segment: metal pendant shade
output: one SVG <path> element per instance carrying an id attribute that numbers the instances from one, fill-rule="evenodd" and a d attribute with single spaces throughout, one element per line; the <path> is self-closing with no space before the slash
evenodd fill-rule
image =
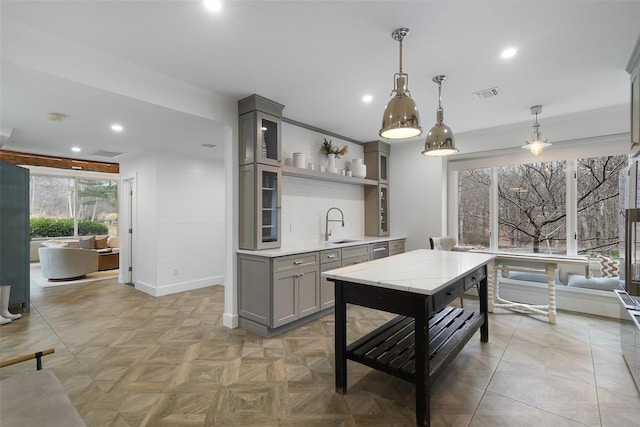
<path id="1" fill-rule="evenodd" d="M 398 28 L 392 32 L 392 38 L 400 43 L 400 64 L 399 73 L 394 74 L 394 88 L 392 92 L 395 96 L 388 102 L 383 115 L 382 124 L 379 134 L 381 137 L 389 139 L 400 139 L 418 136 L 422 133 L 422 129 L 419 124 L 419 113 L 416 105 L 411 97 L 407 87 L 408 81 L 408 75 L 402 72 L 402 42 L 407 35 L 409 30 L 408 28 Z"/>
<path id="2" fill-rule="evenodd" d="M 530 108 L 531 114 L 536 116 L 534 127 L 534 131 L 532 134 L 531 142 L 527 141 L 521 148 L 530 150 L 532 154 L 536 156 L 540 154 L 544 148 L 553 145 L 543 138 L 539 129 L 540 126 L 537 120 L 537 115 L 542 112 L 542 105 L 538 105 Z"/>
<path id="3" fill-rule="evenodd" d="M 455 142 L 453 133 L 450 128 L 443 123 L 443 111 L 441 103 L 441 88 L 442 82 L 446 80 L 446 76 L 442 75 L 438 75 L 433 78 L 433 81 L 438 84 L 439 104 L 436 114 L 436 122 L 435 126 L 431 128 L 427 135 L 425 144 L 425 148 L 422 154 L 426 156 L 444 156 L 453 154 L 458 152 L 458 150 L 455 146 Z"/>

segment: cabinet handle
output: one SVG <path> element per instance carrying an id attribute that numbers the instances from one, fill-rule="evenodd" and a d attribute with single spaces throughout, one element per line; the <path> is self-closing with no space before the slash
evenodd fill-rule
<path id="1" fill-rule="evenodd" d="M 332 255 L 327 255 L 327 258 L 330 259 L 336 258 L 336 255 L 334 254 L 330 254 Z"/>
<path id="2" fill-rule="evenodd" d="M 299 265 L 303 263 L 303 261 L 299 260 L 297 260 L 292 263 L 295 265 Z"/>
<path id="3" fill-rule="evenodd" d="M 382 251 L 388 249 L 385 247 L 381 247 L 373 249 L 373 253 L 374 252 Z"/>
<path id="4" fill-rule="evenodd" d="M 303 274 L 305 273 L 300 273 L 299 275 L 300 277 L 305 275 Z"/>

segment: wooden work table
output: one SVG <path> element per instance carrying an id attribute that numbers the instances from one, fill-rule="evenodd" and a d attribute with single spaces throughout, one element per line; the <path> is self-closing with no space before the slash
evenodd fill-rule
<path id="1" fill-rule="evenodd" d="M 416 423 L 420 426 L 430 426 L 430 381 L 446 368 L 477 330 L 481 330 L 481 341 L 488 342 L 487 265 L 492 263 L 494 255 L 477 253 L 428 250 L 417 250 L 411 252 L 321 273 L 323 277 L 335 282 L 335 340 L 336 390 L 343 395 L 347 390 L 347 359 L 352 360 L 382 371 L 415 384 L 416 392 Z M 395 319 L 348 345 L 346 341 L 347 304 L 354 304 L 399 314 Z M 480 293 L 480 310 L 472 311 L 446 306 L 474 284 L 478 284 Z"/>

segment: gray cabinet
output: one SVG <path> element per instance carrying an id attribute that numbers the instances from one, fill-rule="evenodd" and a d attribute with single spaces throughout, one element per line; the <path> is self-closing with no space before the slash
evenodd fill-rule
<path id="1" fill-rule="evenodd" d="M 389 256 L 400 254 L 405 252 L 405 239 L 396 239 L 398 240 L 393 240 L 389 241 Z"/>
<path id="2" fill-rule="evenodd" d="M 369 261 L 371 260 L 371 249 L 369 244 L 361 245 L 353 246 L 342 248 L 342 267 L 344 267 Z"/>
<path id="3" fill-rule="evenodd" d="M 365 187 L 365 234 L 369 236 L 388 236 L 390 232 L 389 227 L 389 190 L 387 185 L 383 184 L 377 186 Z"/>
<path id="4" fill-rule="evenodd" d="M 320 293 L 318 251 L 304 254 L 272 258 L 255 255 L 239 254 L 238 259 L 238 293 L 240 325 L 262 335 L 269 335 L 272 330 L 320 311 Z"/>
<path id="5" fill-rule="evenodd" d="M 239 248 L 255 250 L 280 247 L 281 223 L 280 211 L 281 189 L 281 120 L 283 105 L 257 95 L 252 95 L 238 101 L 239 129 L 238 157 L 239 161 L 239 210 L 240 214 L 239 235 Z"/>
<path id="6" fill-rule="evenodd" d="M 238 101 L 239 127 L 239 165 L 258 163 L 267 164 L 277 166 L 281 164 L 281 119 L 284 106 L 268 99 L 255 94 Z"/>
<path id="7" fill-rule="evenodd" d="M 280 246 L 281 226 L 281 171 L 279 167 L 258 164 L 239 166 L 239 186 L 240 190 L 239 205 L 240 216 L 239 231 L 239 248 L 244 249 L 257 250 L 261 249 L 276 248 Z"/>
<path id="8" fill-rule="evenodd" d="M 365 234 L 369 236 L 388 236 L 390 232 L 389 225 L 389 158 L 390 148 L 389 144 L 379 141 L 373 141 L 365 144 L 364 150 L 365 154 L 364 160 L 367 167 L 367 178 L 378 181 L 378 186 L 365 187 Z"/>
<path id="9" fill-rule="evenodd" d="M 637 41 L 626 69 L 630 76 L 631 81 L 630 92 L 630 105 L 631 115 L 630 119 L 631 131 L 631 147 L 632 151 L 640 150 L 640 36 Z"/>
<path id="10" fill-rule="evenodd" d="M 30 267 L 29 262 L 30 234 L 29 211 L 29 187 L 30 177 L 29 170 L 0 160 L 0 223 L 0 284 L 11 285 L 9 304 L 20 304 L 26 311 L 30 311 Z"/>
<path id="11" fill-rule="evenodd" d="M 319 311 L 320 307 L 319 286 L 318 287 L 319 273 L 317 265 L 280 272 L 274 275 L 272 285 L 273 289 L 272 318 L 270 326 L 274 328 L 284 325 L 298 319 Z"/>
<path id="12" fill-rule="evenodd" d="M 342 250 L 339 248 L 319 252 L 320 253 L 320 273 L 342 267 L 341 258 Z M 320 309 L 322 310 L 333 307 L 335 303 L 335 299 L 334 284 L 326 279 L 324 278 L 320 278 Z"/>

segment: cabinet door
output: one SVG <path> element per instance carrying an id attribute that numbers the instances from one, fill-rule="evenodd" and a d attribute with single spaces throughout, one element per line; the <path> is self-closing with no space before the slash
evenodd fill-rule
<path id="1" fill-rule="evenodd" d="M 272 304 L 272 314 L 271 325 L 273 328 L 284 325 L 297 319 L 298 315 L 297 291 L 296 287 L 298 276 L 298 271 L 288 271 L 273 275 Z"/>
<path id="2" fill-rule="evenodd" d="M 325 309 L 334 306 L 335 300 L 334 283 L 326 279 L 321 277 L 320 280 L 320 295 L 321 309 Z M 335 261 L 330 263 L 322 264 L 320 269 L 321 273 L 327 271 L 339 268 L 341 267 L 341 261 Z"/>
<path id="3" fill-rule="evenodd" d="M 278 166 L 281 162 L 281 118 L 259 111 L 252 111 L 239 116 L 239 165 L 258 163 Z"/>
<path id="4" fill-rule="evenodd" d="M 276 248 L 280 246 L 280 233 L 281 217 L 280 213 L 281 191 L 281 173 L 280 168 L 271 166 L 262 165 L 258 165 L 256 203 L 258 212 L 257 217 L 257 227 L 256 232 L 257 240 L 256 249 Z"/>
<path id="5" fill-rule="evenodd" d="M 275 165 L 279 165 L 281 161 L 281 119 L 277 117 L 258 111 L 256 118 L 256 162 L 261 163 Z"/>
<path id="6" fill-rule="evenodd" d="M 300 269 L 297 278 L 298 308 L 298 318 L 301 318 L 316 312 L 320 310 L 320 297 L 319 274 L 319 270 L 317 266 Z"/>

